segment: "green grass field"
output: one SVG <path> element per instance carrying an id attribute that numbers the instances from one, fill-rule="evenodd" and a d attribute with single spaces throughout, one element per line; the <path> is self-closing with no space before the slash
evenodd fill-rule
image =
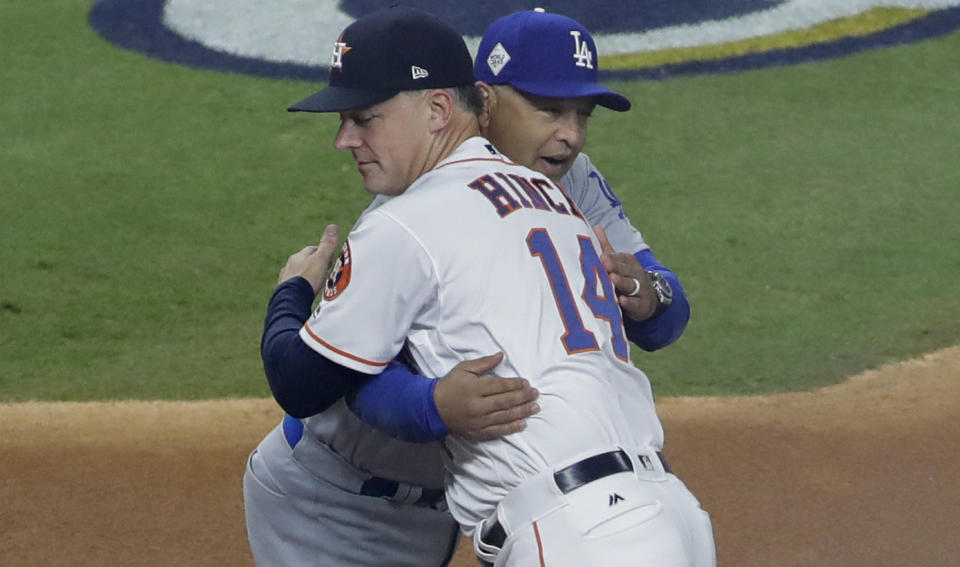
<path id="1" fill-rule="evenodd" d="M 289 115 L 283 108 L 313 90 L 315 85 L 187 69 L 112 47 L 85 25 L 90 2 L 0 0 L 0 195 L 0 400 L 191 399 L 268 395 L 257 349 L 265 305 L 286 255 L 315 240 L 328 221 L 348 229 L 368 200 L 347 155 L 331 149 L 336 117 Z M 635 363 L 649 372 L 658 395 L 754 393 L 806 389 L 831 383 L 861 370 L 959 342 L 960 327 L 956 274 L 960 272 L 960 175 L 956 155 L 960 132 L 960 33 L 943 38 L 822 63 L 726 75 L 615 84 L 636 103 L 626 116 L 600 109 L 594 114 L 587 151 L 602 169 L 657 255 L 681 276 L 693 307 L 692 323 L 679 343 L 659 353 L 634 352 Z"/>

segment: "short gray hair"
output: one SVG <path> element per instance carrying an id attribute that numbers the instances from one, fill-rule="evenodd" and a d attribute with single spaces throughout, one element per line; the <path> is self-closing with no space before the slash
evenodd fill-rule
<path id="1" fill-rule="evenodd" d="M 446 88 L 459 106 L 477 116 L 483 112 L 484 106 L 484 99 L 481 91 L 475 84 Z"/>
<path id="2" fill-rule="evenodd" d="M 473 115 L 478 116 L 483 112 L 484 106 L 484 100 L 482 91 L 475 85 L 470 85 L 451 87 L 445 87 L 441 89 L 446 91 L 454 101 L 457 106 Z M 420 89 L 422 90 L 402 91 L 400 92 L 409 96 L 424 96 L 435 89 Z"/>

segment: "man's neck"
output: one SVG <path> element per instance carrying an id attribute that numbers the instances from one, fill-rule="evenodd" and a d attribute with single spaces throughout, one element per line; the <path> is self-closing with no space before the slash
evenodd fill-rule
<path id="1" fill-rule="evenodd" d="M 465 141 L 475 136 L 480 135 L 479 126 L 476 116 L 463 112 L 456 115 L 451 121 L 434 139 L 428 151 L 424 173 L 431 170 L 450 155 Z"/>

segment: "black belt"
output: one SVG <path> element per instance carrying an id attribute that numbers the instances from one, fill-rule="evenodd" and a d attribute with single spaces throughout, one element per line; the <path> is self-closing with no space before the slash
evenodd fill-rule
<path id="1" fill-rule="evenodd" d="M 589 457 L 555 472 L 553 476 L 557 486 L 562 493 L 566 494 L 586 484 L 605 477 L 622 472 L 633 471 L 633 465 L 627 453 L 621 449 Z M 487 525 L 487 530 L 481 539 L 486 543 L 493 546 L 502 548 L 506 538 L 506 533 L 498 520 L 494 518 L 493 522 Z M 661 452 L 656 452 L 657 456 L 664 470 L 669 473 L 673 473 Z M 645 469 L 654 470 L 646 455 L 640 455 L 639 460 Z"/>
<path id="2" fill-rule="evenodd" d="M 360 495 L 383 498 L 400 502 L 408 502 L 403 498 L 397 498 L 400 487 L 399 482 L 379 477 L 372 477 L 363 482 L 360 489 Z M 441 503 L 444 499 L 444 491 L 440 489 L 421 488 L 421 494 L 417 499 L 409 503 L 419 506 L 435 507 Z"/>

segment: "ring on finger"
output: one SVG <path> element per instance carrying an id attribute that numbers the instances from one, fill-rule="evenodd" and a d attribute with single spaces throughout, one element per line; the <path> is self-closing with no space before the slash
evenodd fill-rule
<path id="1" fill-rule="evenodd" d="M 630 296 L 634 296 L 638 295 L 641 289 L 641 285 L 640 281 L 636 278 L 631 278 L 634 282 L 635 286 L 633 290 L 628 294 L 626 295 Z"/>

